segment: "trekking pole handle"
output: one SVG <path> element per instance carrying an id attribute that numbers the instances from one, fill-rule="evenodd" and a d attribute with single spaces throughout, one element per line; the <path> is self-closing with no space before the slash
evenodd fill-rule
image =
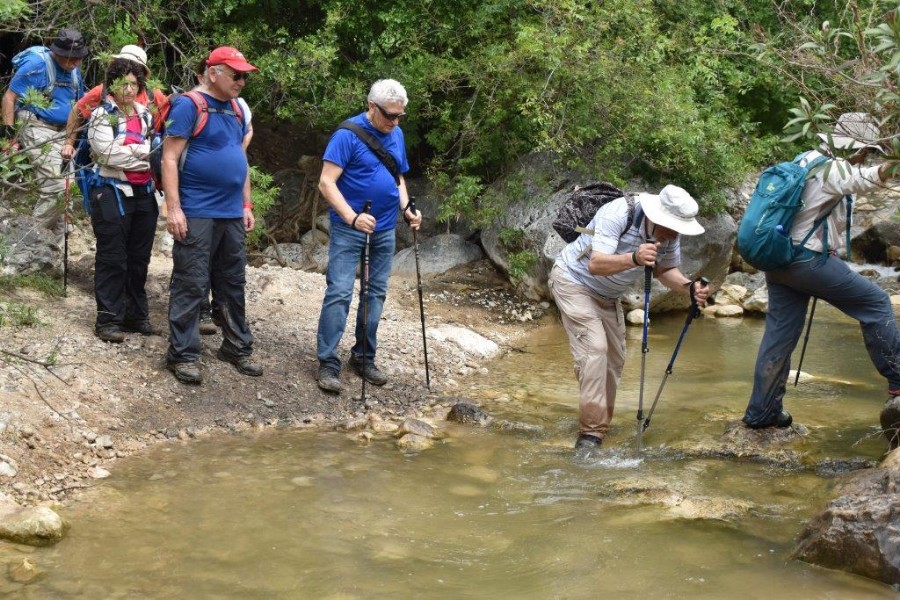
<path id="1" fill-rule="evenodd" d="M 695 297 L 695 283 L 700 283 L 702 287 L 708 287 L 710 282 L 708 278 L 704 277 L 700 277 L 699 279 L 691 283 L 689 287 L 691 306 L 690 310 L 693 316 L 696 317 L 700 315 L 700 310 Z"/>
<path id="2" fill-rule="evenodd" d="M 370 214 L 371 212 L 372 204 L 372 200 L 366 200 L 364 204 L 363 213 Z"/>
<path id="3" fill-rule="evenodd" d="M 409 196 L 409 199 L 408 208 L 412 213 L 414 216 L 417 212 L 416 205 L 414 196 Z"/>

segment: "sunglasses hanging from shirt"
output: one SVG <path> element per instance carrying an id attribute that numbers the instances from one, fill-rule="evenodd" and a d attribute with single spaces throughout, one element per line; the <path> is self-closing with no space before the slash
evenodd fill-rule
<path id="1" fill-rule="evenodd" d="M 348 120 L 341 123 L 337 129 L 346 129 L 352 132 L 372 151 L 393 177 L 397 186 L 400 186 L 399 170 L 395 159 L 383 146 L 377 138 L 353 122 Z"/>

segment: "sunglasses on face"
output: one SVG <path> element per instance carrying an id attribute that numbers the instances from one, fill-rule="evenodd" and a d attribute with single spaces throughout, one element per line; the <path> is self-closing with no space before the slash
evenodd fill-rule
<path id="1" fill-rule="evenodd" d="M 407 116 L 405 112 L 397 113 L 391 113 L 387 111 L 381 106 L 378 104 L 373 102 L 385 119 L 392 121 L 399 121 Z"/>
<path id="2" fill-rule="evenodd" d="M 236 72 L 232 71 L 234 72 L 227 73 L 233 82 L 246 81 L 249 79 L 250 73 L 248 72 Z"/>

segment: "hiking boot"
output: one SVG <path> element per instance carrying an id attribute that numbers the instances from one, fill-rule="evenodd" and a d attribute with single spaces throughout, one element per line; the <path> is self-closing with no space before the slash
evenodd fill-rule
<path id="1" fill-rule="evenodd" d="M 342 392 L 343 387 L 340 378 L 338 370 L 327 366 L 320 366 L 317 375 L 317 380 L 319 388 L 327 392 L 338 394 Z"/>
<path id="2" fill-rule="evenodd" d="M 577 439 L 575 446 L 575 455 L 576 459 L 586 459 L 592 454 L 594 450 L 599 449 L 602 445 L 602 439 L 598 437 L 584 434 L 580 434 Z"/>
<path id="3" fill-rule="evenodd" d="M 377 386 L 382 386 L 386 384 L 388 380 L 387 376 L 379 369 L 374 365 L 374 361 L 366 361 L 365 370 L 365 379 L 370 383 Z M 357 358 L 352 354 L 348 363 L 352 370 L 361 377 L 363 376 L 363 369 L 362 360 Z"/>
<path id="4" fill-rule="evenodd" d="M 246 376 L 257 377 L 262 375 L 263 371 L 262 367 L 252 361 L 250 355 L 240 355 L 234 356 L 226 354 L 222 349 L 219 349 L 216 355 L 218 359 L 231 364 L 236 368 L 238 372 Z"/>
<path id="5" fill-rule="evenodd" d="M 199 333 L 202 335 L 214 335 L 218 333 L 218 327 L 209 314 L 203 314 L 200 316 L 199 327 Z"/>
<path id="6" fill-rule="evenodd" d="M 122 329 L 127 332 L 136 333 L 143 336 L 160 335 L 158 331 L 153 328 L 148 320 L 142 321 L 127 321 L 123 324 Z"/>
<path id="7" fill-rule="evenodd" d="M 792 417 L 790 413 L 784 410 L 782 410 L 776 417 L 774 421 L 762 424 L 756 424 L 752 425 L 745 422 L 746 426 L 752 429 L 761 429 L 770 427 L 783 428 L 791 427 L 792 421 Z"/>
<path id="8" fill-rule="evenodd" d="M 891 395 L 886 401 L 880 414 L 880 422 L 883 433 L 889 444 L 891 450 L 896 449 L 900 444 L 900 396 Z"/>
<path id="9" fill-rule="evenodd" d="M 125 334 L 119 326 L 114 324 L 109 324 L 100 326 L 95 329 L 95 334 L 100 340 L 111 343 L 120 343 L 124 342 L 126 338 Z"/>
<path id="10" fill-rule="evenodd" d="M 167 362 L 166 366 L 175 376 L 177 380 L 183 383 L 191 385 L 200 385 L 202 382 L 202 377 L 199 368 L 199 363 L 196 361 L 188 362 Z"/>

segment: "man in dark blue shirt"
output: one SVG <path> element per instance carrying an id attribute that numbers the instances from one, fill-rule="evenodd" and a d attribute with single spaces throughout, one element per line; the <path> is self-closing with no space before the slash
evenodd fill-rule
<path id="1" fill-rule="evenodd" d="M 60 153 L 65 136 L 65 124 L 71 107 L 85 92 L 79 67 L 88 51 L 82 33 L 73 29 L 62 29 L 49 48 L 37 47 L 30 48 L 16 57 L 20 62 L 2 99 L 3 138 L 16 134 L 10 146 L 13 151 L 22 150 L 28 155 L 39 191 L 39 198 L 32 214 L 43 219 L 46 226 L 53 228 L 61 215 L 60 200 L 65 184 L 61 171 L 62 158 Z M 28 103 L 29 91 L 40 93 L 45 97 L 46 103 Z M 17 132 L 13 126 L 20 125 Z"/>
<path id="2" fill-rule="evenodd" d="M 191 384 L 203 383 L 198 364 L 201 349 L 199 326 L 200 306 L 210 280 L 221 309 L 223 325 L 223 341 L 217 353 L 218 359 L 231 363 L 243 375 L 260 376 L 263 370 L 251 360 L 253 339 L 246 321 L 245 308 L 246 234 L 255 224 L 250 197 L 249 167 L 242 144 L 247 127 L 236 101 L 251 71 L 257 71 L 236 48 L 219 47 L 208 56 L 203 84 L 197 90 L 199 97 L 181 95 L 174 100 L 169 113 L 163 152 L 163 180 L 167 209 L 167 228 L 174 238 L 172 276 L 169 307 L 170 343 L 166 356 L 167 367 L 180 382 Z M 204 114 L 197 101 L 206 103 L 206 125 L 195 134 L 198 121 Z"/>
<path id="3" fill-rule="evenodd" d="M 327 288 L 320 314 L 317 337 L 317 354 L 320 363 L 317 376 L 319 388 L 332 393 L 341 393 L 340 373 L 342 364 L 338 354 L 338 346 L 345 328 L 351 302 L 356 271 L 367 240 L 369 241 L 368 319 L 365 323 L 362 298 L 356 315 L 355 342 L 348 361 L 352 369 L 373 385 L 384 385 L 388 378 L 375 366 L 376 336 L 386 294 L 395 246 L 395 230 L 400 210 L 413 229 L 419 229 L 421 214 L 411 212 L 403 174 L 409 170 L 403 133 L 399 126 L 408 101 L 405 89 L 396 80 L 384 79 L 373 83 L 367 98 L 367 110 L 348 120 L 376 139 L 395 161 L 398 173 L 396 178 L 369 147 L 352 130 L 341 128 L 334 133 L 326 148 L 319 189 L 330 206 L 330 228 Z M 371 214 L 363 212 L 367 200 L 372 202 Z"/>

